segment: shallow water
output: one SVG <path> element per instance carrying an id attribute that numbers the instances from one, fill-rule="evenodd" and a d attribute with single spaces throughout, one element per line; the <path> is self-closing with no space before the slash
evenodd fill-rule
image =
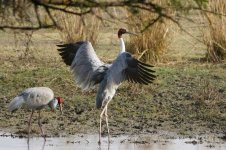
<path id="1" fill-rule="evenodd" d="M 0 150 L 58 150 L 63 150 L 61 149 L 70 150 L 76 150 L 74 149 L 83 150 L 109 150 L 107 149 L 114 150 L 182 150 L 180 149 L 187 150 L 226 150 L 226 142 L 223 141 L 217 138 L 215 139 L 212 138 L 208 140 L 202 141 L 194 139 L 161 139 L 157 137 L 149 136 L 125 136 L 113 137 L 109 146 L 107 142 L 107 137 L 102 138 L 102 143 L 100 147 L 97 142 L 98 140 L 98 135 L 77 135 L 75 136 L 66 137 L 52 138 L 47 138 L 46 143 L 43 138 L 31 138 L 28 145 L 27 138 L 13 138 L 9 136 L 7 137 L 0 137 Z"/>

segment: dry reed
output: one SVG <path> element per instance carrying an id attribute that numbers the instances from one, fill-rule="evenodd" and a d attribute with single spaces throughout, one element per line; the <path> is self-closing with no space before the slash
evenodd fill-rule
<path id="1" fill-rule="evenodd" d="M 68 43 L 70 42 L 74 42 L 82 40 L 87 40 L 91 42 L 93 46 L 95 46 L 98 40 L 99 31 L 100 29 L 101 21 L 94 16 L 93 15 L 79 16 L 69 14 L 61 13 L 62 14 L 58 14 L 58 24 L 60 25 L 59 32 L 61 37 L 63 41 Z"/>
<path id="2" fill-rule="evenodd" d="M 208 23 L 208 27 L 203 31 L 203 40 L 207 47 L 207 51 L 206 56 L 207 60 L 213 62 L 220 62 L 224 60 L 226 60 L 226 17 L 220 14 L 226 14 L 226 1 L 224 0 L 210 0 L 208 4 L 208 10 L 214 12 L 214 13 L 203 12 L 201 16 L 204 18 L 202 19 L 206 19 Z"/>
<path id="3" fill-rule="evenodd" d="M 170 21 L 166 20 L 160 19 L 151 26 L 144 31 L 143 33 L 138 36 L 134 36 L 132 37 L 127 45 L 127 50 L 133 54 L 139 59 L 140 59 L 145 62 L 154 63 L 161 62 L 166 59 L 165 58 L 165 54 L 169 45 L 169 40 L 170 42 L 169 35 L 169 25 Z M 136 15 L 129 17 L 128 21 L 129 23 L 129 30 L 136 31 L 140 31 L 138 30 L 144 29 L 147 24 L 157 17 L 156 14 L 154 14 L 144 10 L 142 10 Z M 161 0 L 155 0 L 160 4 Z"/>

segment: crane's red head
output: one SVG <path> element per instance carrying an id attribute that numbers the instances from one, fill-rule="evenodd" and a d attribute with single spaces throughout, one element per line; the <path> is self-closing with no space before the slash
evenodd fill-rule
<path id="1" fill-rule="evenodd" d="M 56 97 L 57 101 L 58 99 L 58 104 L 62 104 L 63 103 L 63 99 L 60 97 Z"/>
<path id="2" fill-rule="evenodd" d="M 62 106 L 63 100 L 61 97 L 57 97 L 55 98 L 59 101 L 58 102 L 60 109 L 61 114 L 63 114 L 62 108 L 63 110 Z"/>
<path id="3" fill-rule="evenodd" d="M 120 28 L 118 31 L 118 38 L 121 38 L 123 36 L 121 35 L 127 33 L 127 30 L 124 28 Z"/>

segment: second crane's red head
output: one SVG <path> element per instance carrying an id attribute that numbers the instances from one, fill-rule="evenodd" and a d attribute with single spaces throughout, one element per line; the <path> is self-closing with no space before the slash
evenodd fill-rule
<path id="1" fill-rule="evenodd" d="M 118 31 L 118 38 L 121 38 L 123 36 L 121 35 L 127 33 L 127 30 L 124 28 L 120 28 Z"/>
<path id="2" fill-rule="evenodd" d="M 63 110 L 62 106 L 63 100 L 61 97 L 56 97 L 56 99 L 58 100 L 58 104 L 60 107 L 60 111 L 62 115 L 63 113 L 62 108 Z"/>
<path id="3" fill-rule="evenodd" d="M 58 99 L 58 104 L 62 104 L 63 103 L 63 99 L 60 97 L 56 97 L 57 101 Z"/>

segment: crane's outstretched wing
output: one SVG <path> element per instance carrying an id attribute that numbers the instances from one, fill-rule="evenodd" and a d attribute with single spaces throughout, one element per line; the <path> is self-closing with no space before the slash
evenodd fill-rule
<path id="1" fill-rule="evenodd" d="M 106 64 L 103 63 L 97 56 L 90 42 L 86 41 L 80 41 L 80 42 L 58 45 L 60 48 L 57 50 L 59 51 L 61 56 L 65 63 L 67 65 L 71 66 L 71 69 L 73 73 L 75 80 L 79 87 L 80 87 L 84 90 L 86 90 L 101 82 L 104 77 L 104 76 L 110 65 Z"/>
<path id="2" fill-rule="evenodd" d="M 111 78 L 108 78 L 114 82 L 114 83 L 118 84 L 125 80 L 128 80 L 129 82 L 136 83 L 144 84 L 146 85 L 153 82 L 153 80 L 157 77 L 153 74 L 155 71 L 149 68 L 154 67 L 152 66 L 144 63 L 134 58 L 130 53 L 125 52 L 121 54 L 117 57 L 117 58 L 112 64 L 112 65 L 109 69 L 109 75 L 107 75 Z"/>
<path id="3" fill-rule="evenodd" d="M 156 71 L 149 69 L 154 66 L 152 66 L 141 62 L 133 57 L 130 53 L 124 52 L 119 55 L 109 68 L 105 77 L 101 83 L 97 94 L 96 101 L 96 106 L 97 108 L 101 108 L 104 100 L 111 100 L 114 95 L 121 82 L 122 82 L 126 80 L 133 83 L 147 84 L 152 83 L 156 77 L 153 73 Z"/>

